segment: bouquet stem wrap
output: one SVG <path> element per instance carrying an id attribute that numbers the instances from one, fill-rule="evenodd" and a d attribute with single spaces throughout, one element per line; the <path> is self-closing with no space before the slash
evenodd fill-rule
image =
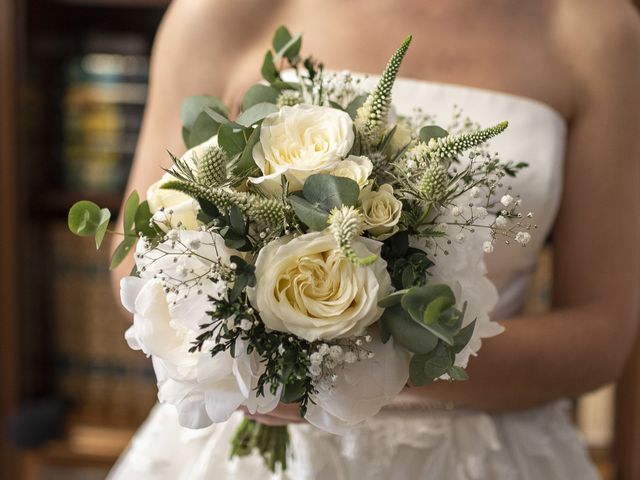
<path id="1" fill-rule="evenodd" d="M 250 455 L 256 450 L 260 455 L 271 472 L 275 472 L 278 464 L 279 464 L 282 471 L 286 470 L 287 452 L 289 448 L 289 434 L 286 426 L 268 426 L 251 419 L 245 418 L 241 423 L 236 432 L 232 440 L 231 458 L 236 457 L 244 457 Z"/>

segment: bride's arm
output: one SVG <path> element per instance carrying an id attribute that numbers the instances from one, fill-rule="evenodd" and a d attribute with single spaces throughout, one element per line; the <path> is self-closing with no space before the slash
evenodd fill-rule
<path id="1" fill-rule="evenodd" d="M 640 126 L 640 35 L 635 12 L 629 11 L 629 21 L 617 23 L 605 32 L 589 31 L 590 37 L 576 53 L 575 72 L 578 84 L 585 86 L 576 92 L 576 112 L 570 126 L 562 205 L 553 233 L 554 265 L 553 309 L 549 314 L 514 318 L 504 323 L 506 332 L 484 343 L 479 356 L 470 361 L 468 382 L 437 382 L 430 386 L 409 390 L 414 394 L 484 409 L 523 408 L 561 397 L 575 396 L 615 380 L 621 371 L 637 336 L 639 294 L 640 206 L 639 196 Z"/>

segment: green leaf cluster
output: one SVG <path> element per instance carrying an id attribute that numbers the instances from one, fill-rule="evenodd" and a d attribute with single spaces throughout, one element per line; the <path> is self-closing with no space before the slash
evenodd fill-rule
<path id="1" fill-rule="evenodd" d="M 117 267 L 126 257 L 132 249 L 140 235 L 150 238 L 158 237 L 160 233 L 151 222 L 152 217 L 147 201 L 141 203 L 138 194 L 134 190 L 127 199 L 123 208 L 123 240 L 115 249 L 111 259 L 110 269 Z M 111 217 L 110 210 L 102 208 L 92 202 L 84 200 L 75 203 L 71 208 L 68 214 L 68 225 L 71 232 L 80 236 L 94 236 L 96 248 L 100 248 L 106 235 Z"/>
<path id="2" fill-rule="evenodd" d="M 316 231 L 323 231 L 327 226 L 327 221 L 329 214 L 333 208 L 338 208 L 342 206 L 355 206 L 360 192 L 358 184 L 353 180 L 328 174 L 314 174 L 307 178 L 301 191 L 289 196 L 290 201 L 298 218 L 310 229 Z"/>
<path id="3" fill-rule="evenodd" d="M 410 379 L 413 385 L 424 385 L 447 373 L 454 380 L 466 379 L 466 373 L 458 367 L 454 366 L 455 356 L 469 342 L 475 325 L 475 321 L 463 328 L 464 309 L 460 310 L 455 307 L 456 301 L 455 295 L 449 286 L 440 284 L 433 285 L 414 286 L 400 290 L 382 299 L 378 304 L 386 308 L 381 320 L 382 340 L 386 342 L 390 337 L 414 354 L 410 366 Z"/>

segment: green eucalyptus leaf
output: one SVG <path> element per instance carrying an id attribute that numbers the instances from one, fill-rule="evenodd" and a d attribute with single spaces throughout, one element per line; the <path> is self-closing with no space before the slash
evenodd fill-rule
<path id="1" fill-rule="evenodd" d="M 450 134 L 446 130 L 436 125 L 429 125 L 421 128 L 419 134 L 419 138 L 427 144 L 431 138 L 442 138 L 447 136 Z"/>
<path id="2" fill-rule="evenodd" d="M 298 195 L 292 195 L 288 197 L 294 209 L 294 211 L 299 219 L 312 230 L 317 231 L 323 231 L 327 226 L 328 211 L 318 206 L 311 203 Z"/>
<path id="3" fill-rule="evenodd" d="M 219 125 L 225 125 L 228 123 L 234 124 L 230 120 L 214 108 L 213 108 L 208 107 L 204 109 L 204 112 L 211 117 L 211 119 Z"/>
<path id="4" fill-rule="evenodd" d="M 403 295 L 409 290 L 407 289 L 401 289 L 403 290 L 398 290 L 384 297 L 378 301 L 378 306 L 382 308 L 388 308 L 396 305 L 400 303 Z"/>
<path id="5" fill-rule="evenodd" d="M 402 299 L 402 306 L 409 314 L 413 319 L 449 345 L 453 345 L 453 332 L 446 326 L 434 321 L 430 323 L 425 322 L 425 313 L 432 302 L 436 301 L 436 305 L 433 311 L 437 312 L 440 307 L 448 302 L 452 305 L 455 304 L 455 297 L 451 288 L 446 285 L 426 285 L 426 286 L 410 288 L 406 295 Z"/>
<path id="6" fill-rule="evenodd" d="M 306 391 L 306 384 L 304 380 L 299 380 L 292 383 L 288 383 L 284 386 L 284 390 L 280 400 L 284 403 L 296 403 L 302 398 Z"/>
<path id="7" fill-rule="evenodd" d="M 452 380 L 459 381 L 463 381 L 468 380 L 469 377 L 466 371 L 460 367 L 456 366 L 452 366 L 447 372 Z"/>
<path id="8" fill-rule="evenodd" d="M 242 152 L 246 145 L 245 137 L 242 131 L 234 128 L 229 124 L 222 124 L 218 131 L 218 145 L 230 156 L 234 156 Z"/>
<path id="9" fill-rule="evenodd" d="M 471 323 L 462 328 L 459 332 L 454 338 L 454 349 L 455 353 L 459 353 L 469 342 L 471 340 L 476 323 L 474 319 Z"/>
<path id="10" fill-rule="evenodd" d="M 91 236 L 95 235 L 101 222 L 101 211 L 99 206 L 93 202 L 84 200 L 75 203 L 68 212 L 68 226 L 71 232 L 80 236 Z"/>
<path id="11" fill-rule="evenodd" d="M 209 108 L 216 110 L 225 117 L 228 116 L 228 111 L 224 104 L 218 99 L 212 96 L 191 96 L 184 99 L 181 106 L 180 116 L 183 125 L 186 129 L 190 130 L 201 112 Z"/>
<path id="12" fill-rule="evenodd" d="M 152 237 L 156 235 L 156 231 L 151 224 L 152 215 L 147 201 L 144 201 L 139 205 L 135 215 L 135 229 L 136 233 L 141 233 L 147 237 Z"/>
<path id="13" fill-rule="evenodd" d="M 348 206 L 356 206 L 360 191 L 357 183 L 351 179 L 325 174 L 315 174 L 308 177 L 305 182 L 303 188 L 303 194 L 306 200 L 328 212 L 343 205 Z"/>
<path id="14" fill-rule="evenodd" d="M 279 73 L 275 65 L 274 60 L 273 53 L 269 50 L 265 55 L 262 66 L 261 71 L 263 77 L 267 82 L 272 83 L 276 82 L 279 78 Z"/>
<path id="15" fill-rule="evenodd" d="M 127 199 L 124 206 L 123 223 L 124 229 L 124 233 L 127 234 L 135 232 L 134 228 L 135 224 L 135 218 L 136 214 L 139 204 L 139 196 L 136 190 L 133 190 Z"/>
<path id="16" fill-rule="evenodd" d="M 442 343 L 440 343 L 430 352 L 425 354 L 415 355 L 412 357 L 410 365 L 410 379 L 411 383 L 417 386 L 423 385 L 432 381 L 449 372 L 453 364 L 453 358 L 446 345 Z"/>
<path id="17" fill-rule="evenodd" d="M 424 311 L 423 318 L 424 323 L 428 325 L 434 325 L 440 318 L 441 314 L 455 304 L 455 298 L 448 296 L 441 296 L 434 299 L 429 303 Z"/>
<path id="18" fill-rule="evenodd" d="M 257 104 L 262 103 L 270 103 L 275 105 L 278 97 L 280 93 L 279 90 L 267 85 L 258 84 L 252 86 L 245 94 L 242 101 L 242 110 L 244 111 Z"/>
<path id="19" fill-rule="evenodd" d="M 381 323 L 383 326 L 400 345 L 415 353 L 427 353 L 433 350 L 438 343 L 438 338 L 420 323 L 413 320 L 400 305 L 396 305 L 385 310 L 381 318 Z"/>
<path id="20" fill-rule="evenodd" d="M 241 178 L 245 178 L 258 168 L 253 157 L 253 152 L 254 146 L 260 141 L 260 126 L 256 126 L 251 133 L 244 148 L 237 164 L 234 169 L 234 173 Z"/>
<path id="21" fill-rule="evenodd" d="M 278 111 L 278 109 L 275 104 L 263 102 L 254 105 L 241 113 L 235 123 L 248 127 L 262 120 L 267 116 Z"/>
<path id="22" fill-rule="evenodd" d="M 208 140 L 216 134 L 220 124 L 213 119 L 207 112 L 203 111 L 198 115 L 191 129 L 189 135 L 186 147 L 191 148 Z"/>
<path id="23" fill-rule="evenodd" d="M 134 235 L 127 235 L 124 239 L 116 248 L 111 258 L 110 270 L 115 269 L 126 257 L 130 252 L 137 240 L 137 237 Z"/>
<path id="24" fill-rule="evenodd" d="M 282 25 L 275 31 L 272 41 L 273 50 L 277 52 L 280 50 L 291 40 L 292 36 L 290 32 L 286 26 Z"/>
<path id="25" fill-rule="evenodd" d="M 302 34 L 298 34 L 294 37 L 290 38 L 288 42 L 281 47 L 281 48 L 276 50 L 276 54 L 275 59 L 278 60 L 282 58 L 286 58 L 290 61 L 292 61 L 299 55 L 302 44 Z"/>
<path id="26" fill-rule="evenodd" d="M 230 225 L 233 231 L 242 236 L 246 235 L 247 231 L 247 225 L 245 221 L 244 217 L 240 209 L 236 206 L 232 206 L 229 211 Z"/>
<path id="27" fill-rule="evenodd" d="M 96 249 L 99 249 L 104 239 L 109 223 L 111 216 L 110 210 L 104 208 L 100 210 L 100 222 L 97 228 L 95 236 Z"/>

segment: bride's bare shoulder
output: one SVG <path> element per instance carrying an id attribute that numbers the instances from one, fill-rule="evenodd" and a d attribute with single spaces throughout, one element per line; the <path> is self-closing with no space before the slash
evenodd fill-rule
<path id="1" fill-rule="evenodd" d="M 277 13 L 284 0 L 275 0 L 268 2 L 257 0 L 246 0 L 231 2 L 227 0 L 173 0 L 158 31 L 153 54 L 153 73 L 156 77 L 166 75 L 182 77 L 182 87 L 188 92 L 192 90 L 202 90 L 206 86 L 209 93 L 220 95 L 227 77 L 233 68 L 234 63 L 243 51 L 251 46 L 255 39 L 260 36 L 268 19 Z"/>
<path id="2" fill-rule="evenodd" d="M 557 26 L 555 31 L 557 48 L 573 75 L 577 108 L 588 107 L 596 103 L 635 94 L 640 76 L 640 13 L 630 0 L 560 0 L 557 5 L 555 22 Z"/>

